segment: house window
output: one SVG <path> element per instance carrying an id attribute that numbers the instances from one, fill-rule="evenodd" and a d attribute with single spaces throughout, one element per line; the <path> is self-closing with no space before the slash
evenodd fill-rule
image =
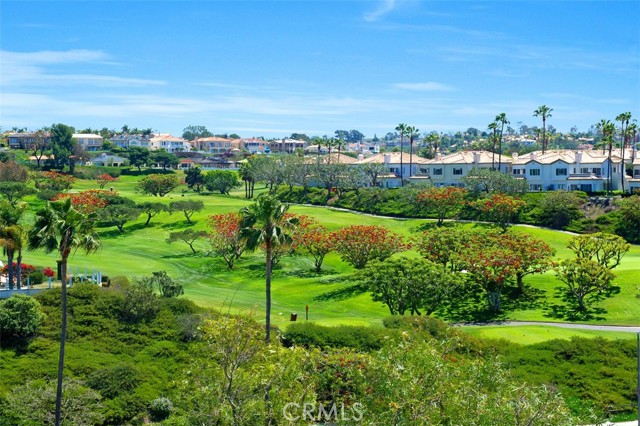
<path id="1" fill-rule="evenodd" d="M 558 184 L 557 187 L 558 190 L 566 190 L 566 185 L 564 184 Z"/>
<path id="2" fill-rule="evenodd" d="M 434 168 L 433 171 L 433 175 L 442 175 L 443 173 L 443 169 L 441 168 Z"/>
<path id="3" fill-rule="evenodd" d="M 529 171 L 529 175 L 532 176 L 540 176 L 540 169 L 530 169 Z"/>
<path id="4" fill-rule="evenodd" d="M 461 168 L 454 168 L 453 171 L 453 175 L 462 175 L 463 173 L 463 169 Z"/>
<path id="5" fill-rule="evenodd" d="M 597 175 L 601 175 L 602 173 L 601 168 L 593 168 L 593 174 Z"/>
<path id="6" fill-rule="evenodd" d="M 428 175 L 429 173 L 429 168 L 420 168 L 420 173 L 422 173 Z"/>
<path id="7" fill-rule="evenodd" d="M 556 169 L 556 176 L 566 176 L 567 174 L 567 169 L 565 168 L 558 168 L 560 169 Z"/>
<path id="8" fill-rule="evenodd" d="M 636 169 L 635 171 L 634 169 L 634 177 L 640 177 L 640 169 Z"/>
<path id="9" fill-rule="evenodd" d="M 523 169 L 516 169 L 514 168 L 512 172 L 513 172 L 514 175 L 519 175 L 523 174 Z"/>
<path id="10" fill-rule="evenodd" d="M 531 184 L 529 185 L 530 191 L 541 191 L 542 189 L 542 185 L 540 184 Z"/>

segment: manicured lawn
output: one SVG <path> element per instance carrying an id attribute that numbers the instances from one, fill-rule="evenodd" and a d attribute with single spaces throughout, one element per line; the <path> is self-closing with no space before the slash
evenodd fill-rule
<path id="1" fill-rule="evenodd" d="M 627 332 L 617 332 L 586 330 L 566 329 L 557 327 L 539 326 L 530 326 L 503 326 L 462 327 L 463 331 L 478 337 L 496 339 L 505 339 L 517 344 L 533 344 L 553 339 L 569 339 L 574 336 L 587 338 L 598 337 L 609 339 L 637 339 L 636 334 Z"/>
<path id="2" fill-rule="evenodd" d="M 185 284 L 185 296 L 203 305 L 231 311 L 255 311 L 255 317 L 261 320 L 264 309 L 264 261 L 262 252 L 247 253 L 232 272 L 228 272 L 222 261 L 207 255 L 208 244 L 205 238 L 195 243 L 199 253 L 193 256 L 186 244 L 164 242 L 171 231 L 184 229 L 187 225 L 182 213 L 162 213 L 152 219 L 150 226 L 145 227 L 142 215 L 136 222 L 125 224 L 125 233 L 121 234 L 113 227 L 99 229 L 104 247 L 99 253 L 88 256 L 78 252 L 69 259 L 71 273 L 99 270 L 105 275 L 135 277 L 162 270 Z M 304 318 L 305 304 L 310 306 L 310 319 L 325 324 L 380 324 L 383 317 L 388 314 L 387 308 L 371 300 L 367 294 L 351 294 L 349 287 L 353 285 L 352 275 L 355 271 L 334 253 L 326 257 L 323 275 L 314 274 L 311 260 L 302 256 L 283 259 L 273 275 L 273 323 L 282 326 L 289 323 L 289 313 L 298 312 L 298 321 Z M 640 248 L 635 245 L 615 272 L 618 276 L 615 282 L 621 291 L 597 305 L 602 310 L 584 322 L 627 325 L 640 323 L 640 300 L 635 297 L 640 275 Z M 560 285 L 551 271 L 543 275 L 527 276 L 524 281 L 530 288 L 527 298 L 504 303 L 508 311 L 500 318 L 539 321 L 562 321 L 564 303 L 554 290 Z M 250 203 L 243 198 L 243 188 L 236 189 L 231 196 L 182 194 L 181 188 L 163 198 L 147 196 L 135 192 L 136 177 L 124 176 L 112 185 L 119 193 L 137 201 L 159 201 L 165 203 L 185 198 L 201 199 L 207 208 L 194 216 L 196 229 L 207 229 L 207 216 L 215 213 L 236 211 Z M 407 237 L 427 220 L 404 220 L 380 218 L 317 207 L 293 206 L 291 212 L 313 216 L 330 230 L 353 224 L 379 224 Z M 518 226 L 517 230 L 537 236 L 555 248 L 560 258 L 570 254 L 566 246 L 571 234 Z M 524 330 L 511 328 L 500 332 L 517 340 L 519 335 L 543 337 L 547 334 L 582 334 L 584 331 L 541 329 Z M 56 253 L 46 255 L 42 252 L 26 252 L 23 261 L 42 267 L 55 267 Z M 74 185 L 73 192 L 98 187 L 94 181 L 79 181 Z M 481 297 L 476 305 L 478 311 L 485 308 Z M 487 327 L 481 333 L 499 333 Z M 37 206 L 44 203 L 31 199 Z M 256 188 L 256 195 L 265 189 Z"/>

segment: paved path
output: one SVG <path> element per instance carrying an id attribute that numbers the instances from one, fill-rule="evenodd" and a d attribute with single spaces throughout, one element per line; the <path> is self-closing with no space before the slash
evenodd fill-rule
<path id="1" fill-rule="evenodd" d="M 606 331 L 631 332 L 636 333 L 640 332 L 640 326 L 626 326 L 604 325 L 579 324 L 573 323 L 551 322 L 524 321 L 505 321 L 501 322 L 471 323 L 458 323 L 453 325 L 458 326 L 474 327 L 491 326 L 547 326 L 571 329 L 580 329 L 587 330 Z"/>

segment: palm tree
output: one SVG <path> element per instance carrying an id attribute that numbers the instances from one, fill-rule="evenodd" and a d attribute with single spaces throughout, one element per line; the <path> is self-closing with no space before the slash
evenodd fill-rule
<path id="1" fill-rule="evenodd" d="M 510 122 L 507 118 L 506 113 L 501 113 L 496 116 L 495 121 L 501 125 L 499 137 L 499 156 L 498 171 L 501 171 L 501 163 L 502 147 L 502 143 L 504 127 L 505 125 L 510 124 Z"/>
<path id="2" fill-rule="evenodd" d="M 14 257 L 17 251 L 21 254 L 22 246 L 22 231 L 18 225 L 0 226 L 0 245 L 3 249 L 4 254 L 7 258 L 8 285 L 10 290 L 14 288 Z M 18 280 L 18 289 L 20 284 Z M 22 277 L 18 277 L 19 280 Z"/>
<path id="3" fill-rule="evenodd" d="M 635 161 L 636 153 L 636 138 L 638 131 L 638 126 L 636 121 L 635 120 L 627 126 L 627 132 L 629 143 L 631 144 L 632 152 L 632 161 Z"/>
<path id="4" fill-rule="evenodd" d="M 61 405 L 67 319 L 67 293 L 66 289 L 67 271 L 67 262 L 72 250 L 81 249 L 88 254 L 97 251 L 100 246 L 98 237 L 94 230 L 96 219 L 95 213 L 85 215 L 74 209 L 69 198 L 58 202 L 48 203 L 46 207 L 38 211 L 35 216 L 35 222 L 28 234 L 28 246 L 30 250 L 42 249 L 47 253 L 57 250 L 60 256 L 62 288 L 61 299 L 62 320 L 58 369 L 55 414 L 55 425 L 60 426 L 61 418 Z"/>
<path id="5" fill-rule="evenodd" d="M 547 148 L 546 131 L 546 119 L 551 117 L 551 112 L 553 109 L 545 105 L 542 105 L 535 110 L 533 116 L 536 117 L 541 116 L 543 125 L 542 130 L 542 151 L 543 155 Z"/>
<path id="6" fill-rule="evenodd" d="M 624 164 L 625 156 L 625 150 L 627 143 L 627 137 L 628 135 L 626 130 L 629 126 L 629 122 L 631 119 L 631 112 L 620 113 L 616 118 L 616 121 L 621 121 L 621 165 L 622 169 L 621 178 L 621 189 L 624 193 L 624 182 L 626 173 L 625 162 Z"/>
<path id="7" fill-rule="evenodd" d="M 339 165 L 340 161 L 341 150 L 346 147 L 346 142 L 341 138 L 337 138 L 335 141 L 335 147 L 337 148 L 338 152 L 337 161 Z"/>
<path id="8" fill-rule="evenodd" d="M 411 178 L 412 174 L 412 161 L 413 149 L 414 139 L 419 133 L 419 129 L 418 129 L 414 126 L 407 126 L 405 130 L 406 134 L 410 141 L 410 161 L 409 178 Z"/>
<path id="9" fill-rule="evenodd" d="M 613 136 L 615 133 L 615 125 L 610 120 L 602 119 L 595 127 L 601 132 L 602 138 L 600 143 L 603 147 L 603 153 L 606 147 L 608 147 L 607 187 L 607 194 L 611 194 L 612 178 L 612 156 Z"/>
<path id="10" fill-rule="evenodd" d="M 406 135 L 407 124 L 403 123 L 401 123 L 397 126 L 396 126 L 395 130 L 399 132 L 401 141 L 400 142 L 400 171 L 401 185 L 402 187 L 404 183 L 403 176 L 403 159 L 402 154 L 403 148 L 403 144 L 405 133 Z"/>
<path id="11" fill-rule="evenodd" d="M 492 136 L 492 170 L 495 170 L 495 154 L 497 137 L 497 133 L 498 125 L 497 121 L 493 121 L 487 126 L 490 131 L 491 129 L 493 133 Z"/>
<path id="12" fill-rule="evenodd" d="M 275 196 L 267 194 L 260 194 L 253 205 L 241 208 L 240 213 L 242 217 L 240 236 L 245 242 L 247 250 L 253 251 L 264 244 L 266 258 L 266 342 L 270 341 L 271 286 L 272 256 L 274 247 L 283 244 L 291 244 L 291 236 L 286 232 L 293 228 L 298 222 L 296 218 L 289 218 L 285 216 L 289 206 L 279 201 Z"/>

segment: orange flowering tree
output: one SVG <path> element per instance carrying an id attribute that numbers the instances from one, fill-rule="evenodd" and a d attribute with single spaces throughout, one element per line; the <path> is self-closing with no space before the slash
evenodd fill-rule
<path id="1" fill-rule="evenodd" d="M 421 191 L 416 197 L 416 201 L 419 206 L 429 211 L 435 212 L 438 220 L 438 226 L 442 225 L 444 220 L 452 213 L 458 211 L 465 203 L 465 197 L 468 191 L 462 188 L 448 186 L 446 187 L 431 187 L 425 191 Z"/>
<path id="2" fill-rule="evenodd" d="M 556 251 L 545 242 L 530 235 L 521 233 L 512 232 L 508 232 L 497 237 L 497 243 L 501 246 L 509 249 L 516 254 L 518 258 L 515 268 L 515 274 L 518 291 L 523 294 L 523 278 L 527 275 L 537 273 L 543 273 L 554 266 L 553 258 Z"/>
<path id="3" fill-rule="evenodd" d="M 305 215 L 298 216 L 299 221 L 296 234 L 299 241 L 299 245 L 303 251 L 307 253 L 313 257 L 315 269 L 317 273 L 321 272 L 323 262 L 326 255 L 330 252 L 334 250 L 335 243 L 330 233 L 328 233 L 325 227 L 321 225 L 314 219 Z"/>
<path id="4" fill-rule="evenodd" d="M 492 222 L 501 228 L 505 233 L 510 223 L 512 223 L 520 209 L 526 204 L 523 200 L 507 195 L 500 193 L 495 193 L 487 197 L 479 200 L 474 203 L 474 205 L 483 215 L 486 220 Z"/>
<path id="5" fill-rule="evenodd" d="M 365 267 L 368 261 L 375 259 L 382 261 L 396 253 L 406 250 L 407 248 L 401 236 L 392 232 L 383 226 L 373 225 L 355 225 L 346 227 L 332 233 L 331 236 L 335 244 L 336 251 L 340 254 L 343 260 L 351 264 L 357 269 L 361 269 Z"/>
<path id="6" fill-rule="evenodd" d="M 229 269 L 233 269 L 235 261 L 239 259 L 244 251 L 245 247 L 244 243 L 240 238 L 240 231 L 241 217 L 239 213 L 230 212 L 232 213 L 211 215 L 209 218 L 209 228 L 210 226 L 209 238 L 214 253 L 224 259 Z"/>
<path id="7" fill-rule="evenodd" d="M 51 171 L 44 172 L 33 175 L 36 182 L 36 188 L 42 190 L 49 190 L 59 192 L 66 191 L 70 189 L 75 181 L 75 177 L 72 175 Z"/>
<path id="8" fill-rule="evenodd" d="M 113 177 L 107 173 L 106 173 L 99 175 L 96 179 L 96 181 L 99 185 L 100 189 L 104 189 L 105 186 L 109 183 L 113 182 L 118 181 L 118 179 L 114 177 Z"/>
<path id="9" fill-rule="evenodd" d="M 103 198 L 100 193 L 105 191 L 90 190 L 77 193 L 61 193 L 56 195 L 51 201 L 70 199 L 73 207 L 81 213 L 86 214 L 94 213 L 104 208 L 108 205 L 108 201 Z"/>

